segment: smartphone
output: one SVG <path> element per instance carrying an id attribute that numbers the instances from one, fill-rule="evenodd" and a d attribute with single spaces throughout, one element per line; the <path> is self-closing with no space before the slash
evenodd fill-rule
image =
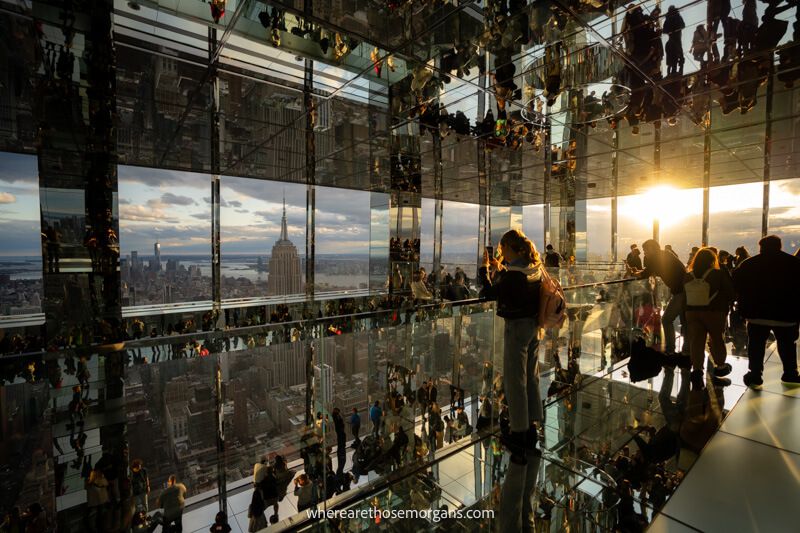
<path id="1" fill-rule="evenodd" d="M 490 259 L 493 259 L 494 257 L 494 247 L 492 246 L 486 246 L 485 248 Z"/>

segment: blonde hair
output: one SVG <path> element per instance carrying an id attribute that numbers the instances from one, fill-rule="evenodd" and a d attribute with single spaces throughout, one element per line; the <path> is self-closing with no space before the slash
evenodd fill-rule
<path id="1" fill-rule="evenodd" d="M 521 230 L 513 229 L 506 232 L 501 239 L 500 243 L 501 253 L 503 248 L 508 248 L 530 263 L 536 265 L 540 263 L 540 257 L 533 242 L 527 238 Z"/>

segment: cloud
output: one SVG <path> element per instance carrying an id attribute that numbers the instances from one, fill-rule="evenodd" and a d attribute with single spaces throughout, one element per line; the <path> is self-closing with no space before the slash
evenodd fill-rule
<path id="1" fill-rule="evenodd" d="M 196 213 L 189 215 L 192 217 L 199 220 L 210 220 L 210 213 Z"/>
<path id="2" fill-rule="evenodd" d="M 130 199 L 124 198 L 119 198 L 118 202 L 120 206 L 121 205 L 130 205 L 131 203 Z"/>
<path id="3" fill-rule="evenodd" d="M 0 181 L 11 183 L 32 184 L 38 186 L 38 164 L 35 156 L 2 152 L 0 155 Z"/>
<path id="4" fill-rule="evenodd" d="M 179 222 L 177 218 L 167 216 L 163 209 L 156 207 L 148 207 L 140 205 L 124 205 L 120 207 L 120 219 L 122 224 L 129 222 L 151 222 L 155 224 L 176 224 Z"/>
<path id="5" fill-rule="evenodd" d="M 17 200 L 16 196 L 10 193 L 6 192 L 0 192 L 0 204 L 6 204 L 15 203 Z"/>
<path id="6" fill-rule="evenodd" d="M 186 196 L 177 195 L 170 193 L 164 193 L 160 200 L 162 204 L 169 205 L 181 205 L 179 206 L 197 205 L 197 202 L 193 199 Z"/>
<path id="7" fill-rule="evenodd" d="M 207 190 L 210 182 L 210 175 L 198 173 L 179 171 L 120 165 L 118 169 L 119 180 L 140 183 L 156 188 L 161 187 L 188 187 L 199 188 Z"/>

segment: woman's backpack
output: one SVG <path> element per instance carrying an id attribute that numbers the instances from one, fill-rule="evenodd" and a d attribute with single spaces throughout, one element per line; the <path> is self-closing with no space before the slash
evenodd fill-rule
<path id="1" fill-rule="evenodd" d="M 711 294 L 711 285 L 706 281 L 706 277 L 714 270 L 710 268 L 699 278 L 692 272 L 692 279 L 684 284 L 684 289 L 686 296 L 686 302 L 687 306 L 693 306 L 704 307 L 709 305 L 713 299 L 717 296 L 717 292 Z"/>
<path id="2" fill-rule="evenodd" d="M 540 273 L 542 273 L 540 287 L 540 303 L 538 319 L 540 328 L 560 328 L 563 324 L 567 316 L 566 309 L 566 302 L 563 290 L 558 280 L 554 279 L 547 273 L 546 269 L 542 268 Z"/>

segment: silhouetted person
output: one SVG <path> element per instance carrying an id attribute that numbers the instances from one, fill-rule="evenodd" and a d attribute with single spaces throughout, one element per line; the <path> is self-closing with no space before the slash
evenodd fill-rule
<path id="1" fill-rule="evenodd" d="M 686 26 L 678 10 L 675 6 L 671 5 L 668 9 L 663 26 L 663 33 L 669 36 L 665 48 L 666 53 L 667 75 L 682 75 L 685 60 L 682 45 L 682 31 Z"/>
<path id="2" fill-rule="evenodd" d="M 553 248 L 552 244 L 547 244 L 544 261 L 545 268 L 560 268 L 561 257 Z"/>
<path id="3" fill-rule="evenodd" d="M 696 388 L 702 388 L 706 345 L 708 341 L 711 362 L 714 366 L 708 370 L 715 385 L 729 385 L 730 381 L 722 378 L 731 372 L 732 366 L 726 362 L 727 350 L 724 339 L 727 316 L 733 296 L 733 287 L 728 274 L 720 269 L 717 256 L 710 248 L 703 248 L 698 251 L 689 267 L 685 280 L 684 289 L 686 296 L 686 317 L 691 360 L 693 368 L 691 379 Z"/>
<path id="4" fill-rule="evenodd" d="M 630 247 L 630 251 L 626 258 L 626 264 L 632 269 L 639 270 L 643 269 L 641 257 L 641 252 L 636 244 L 632 244 Z"/>
<path id="5" fill-rule="evenodd" d="M 377 437 L 380 431 L 381 419 L 383 413 L 380 406 L 380 401 L 376 400 L 369 410 L 369 418 L 373 425 L 373 434 Z"/>
<path id="6" fill-rule="evenodd" d="M 352 447 L 357 447 L 360 442 L 359 436 L 361 421 L 357 408 L 353 408 L 350 418 L 351 431 L 353 436 L 354 440 Z"/>
<path id="7" fill-rule="evenodd" d="M 800 320 L 800 259 L 781 251 L 782 244 L 779 236 L 771 235 L 759 240 L 760 253 L 744 261 L 733 273 L 734 285 L 738 295 L 739 309 L 743 317 L 747 320 L 749 371 L 744 377 L 744 383 L 754 388 L 762 385 L 763 362 L 766 344 L 770 331 L 774 333 L 783 367 L 782 382 L 794 384 L 800 383 L 798 376 L 796 342 L 798 338 L 798 324 Z"/>
<path id="8" fill-rule="evenodd" d="M 675 336 L 674 321 L 680 317 L 682 328 L 686 324 L 685 315 L 686 300 L 684 290 L 684 279 L 686 270 L 683 264 L 674 254 L 660 248 L 659 244 L 656 240 L 652 239 L 644 242 L 642 248 L 645 254 L 643 263 L 644 269 L 633 273 L 641 279 L 656 276 L 660 277 L 670 290 L 672 295 L 662 315 L 662 322 L 665 338 L 665 353 L 675 353 Z M 687 356 L 689 352 L 688 342 L 684 339 L 682 353 Z M 684 336 L 688 332 L 684 331 Z"/>

